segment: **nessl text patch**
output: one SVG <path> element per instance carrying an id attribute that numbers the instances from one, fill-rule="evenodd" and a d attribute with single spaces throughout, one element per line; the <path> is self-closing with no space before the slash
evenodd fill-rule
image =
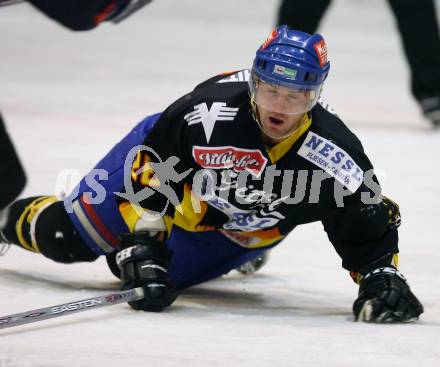
<path id="1" fill-rule="evenodd" d="M 363 181 L 364 172 L 347 152 L 329 140 L 311 131 L 310 131 L 298 152 L 299 155 L 319 167 L 333 177 L 339 182 L 344 185 L 347 189 L 353 193 L 359 188 Z"/>

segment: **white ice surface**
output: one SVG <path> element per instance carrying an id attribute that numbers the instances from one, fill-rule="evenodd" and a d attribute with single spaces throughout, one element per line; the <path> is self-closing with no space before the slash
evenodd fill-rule
<path id="1" fill-rule="evenodd" d="M 351 308 L 357 289 L 340 265 L 340 261 L 318 223 L 297 228 L 272 254 L 269 264 L 254 277 L 244 278 L 235 273 L 186 291 L 169 310 L 160 314 L 136 313 L 125 304 L 0 331 L 0 367 L 21 366 L 131 366 L 356 366 L 440 366 L 440 313 L 439 238 L 438 209 L 440 202 L 438 169 L 440 137 L 420 115 L 418 107 L 410 95 L 408 73 L 391 13 L 383 0 L 340 0 L 334 2 L 320 30 L 327 38 L 332 70 L 323 94 L 339 114 L 361 139 L 372 161 L 387 176 L 382 181 L 386 193 L 402 205 L 403 223 L 400 233 L 400 268 L 425 306 L 425 312 L 418 323 L 406 325 L 369 325 L 352 322 Z M 64 169 L 75 169 L 82 176 L 138 121 L 146 115 L 160 110 L 202 80 L 221 71 L 249 67 L 256 48 L 270 31 L 275 18 L 277 2 L 268 0 L 179 1 L 175 0 L 157 0 L 152 4 L 118 26 L 106 24 L 91 32 L 75 33 L 62 28 L 26 4 L 0 9 L 0 106 L 29 175 L 29 183 L 23 196 L 55 192 L 57 175 Z M 103 260 L 92 264 L 60 265 L 13 247 L 0 261 L 0 316 L 102 294 L 118 288 L 118 282 L 109 274 Z"/>

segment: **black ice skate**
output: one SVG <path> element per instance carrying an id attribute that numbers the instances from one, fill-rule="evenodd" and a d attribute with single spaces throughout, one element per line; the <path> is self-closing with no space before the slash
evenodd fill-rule
<path id="1" fill-rule="evenodd" d="M 423 111 L 424 116 L 428 119 L 433 123 L 434 127 L 440 127 L 440 96 L 434 96 L 426 98 L 420 99 L 420 103 Z"/>

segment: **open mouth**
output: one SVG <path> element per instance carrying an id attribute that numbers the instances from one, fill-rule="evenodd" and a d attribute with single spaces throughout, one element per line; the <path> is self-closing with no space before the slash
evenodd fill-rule
<path id="1" fill-rule="evenodd" d="M 278 126 L 282 125 L 284 121 L 281 119 L 271 116 L 270 115 L 269 120 L 271 123 L 272 124 Z"/>

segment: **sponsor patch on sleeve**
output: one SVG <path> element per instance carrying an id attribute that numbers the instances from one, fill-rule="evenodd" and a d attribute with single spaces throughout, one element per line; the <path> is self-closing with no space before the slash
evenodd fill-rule
<path id="1" fill-rule="evenodd" d="M 307 160 L 311 162 L 326 172 L 347 188 L 352 193 L 356 192 L 363 182 L 364 171 L 359 167 L 351 156 L 344 150 L 331 141 L 311 131 L 310 130 L 304 142 L 297 153 Z"/>

